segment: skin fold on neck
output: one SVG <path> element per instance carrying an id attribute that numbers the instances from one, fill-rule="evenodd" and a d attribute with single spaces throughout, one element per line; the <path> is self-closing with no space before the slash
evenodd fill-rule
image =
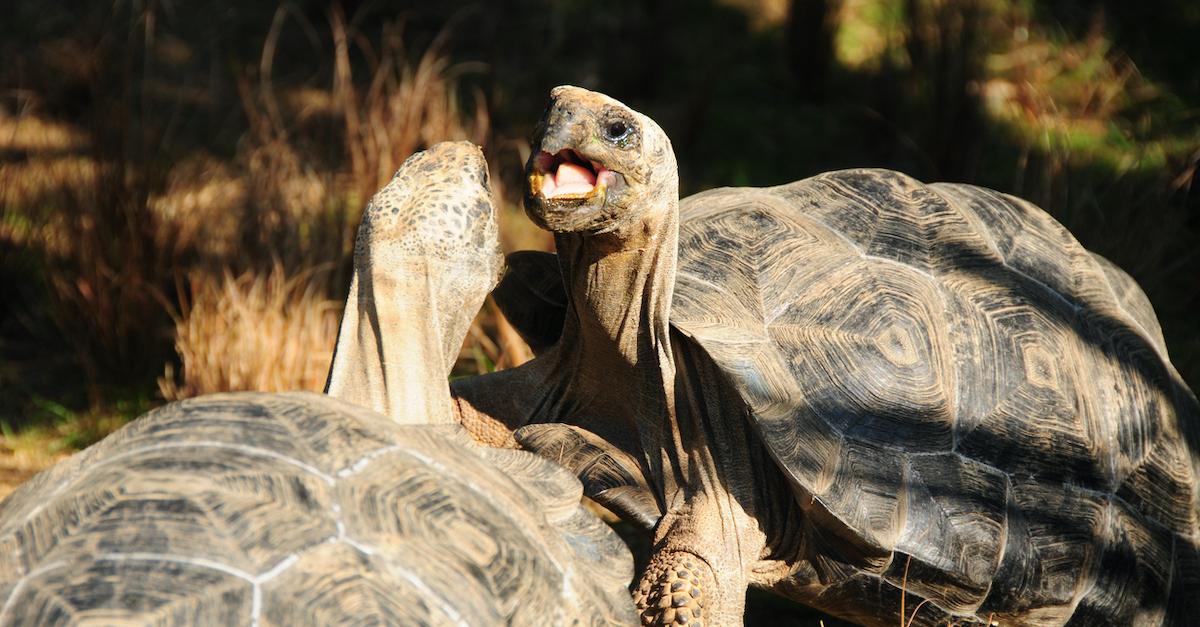
<path id="1" fill-rule="evenodd" d="M 491 422 L 506 431 L 520 430 L 505 444 L 520 444 L 566 466 L 580 478 L 588 495 L 629 519 L 653 528 L 653 553 L 633 593 L 643 624 L 665 625 L 703 616 L 703 625 L 741 624 L 747 584 L 774 585 L 791 569 L 780 557 L 800 550 L 804 538 L 786 530 L 796 527 L 789 508 L 772 507 L 770 490 L 779 491 L 779 482 L 755 474 L 773 465 L 746 415 L 744 404 L 703 350 L 669 326 L 679 243 L 679 204 L 677 170 L 669 140 L 653 121 L 600 94 L 572 87 L 553 89 L 550 104 L 535 134 L 534 150 L 527 165 L 526 211 L 537 225 L 554 232 L 566 306 L 558 341 L 520 368 L 453 383 L 457 411 L 464 424 Z"/>
<path id="2" fill-rule="evenodd" d="M 535 149 L 527 166 L 526 210 L 535 223 L 555 233 L 558 261 L 567 305 L 558 341 L 526 366 L 454 384 L 460 413 L 490 416 L 507 429 L 518 429 L 521 444 L 565 465 L 579 476 L 590 496 L 632 520 L 654 528 L 653 554 L 633 594 L 644 624 L 665 625 L 704 615 L 704 625 L 741 624 L 747 584 L 773 586 L 789 575 L 791 558 L 803 550 L 804 540 L 792 506 L 773 502 L 787 490 L 747 416 L 744 402 L 702 348 L 669 326 L 679 243 L 679 202 L 676 164 L 669 140 L 652 120 L 603 95 L 572 87 L 553 89 L 550 104 L 535 134 Z M 687 598 L 676 598 L 688 584 Z M 580 177 L 592 185 L 577 187 Z"/>
<path id="3" fill-rule="evenodd" d="M 418 258 L 387 259 L 375 250 L 373 256 L 357 264 L 337 342 L 326 391 L 329 395 L 373 409 L 403 424 L 452 424 L 456 421 L 450 398 L 444 386 L 431 378 L 448 373 L 453 363 L 444 353 L 443 330 L 437 306 L 445 262 Z"/>
<path id="4" fill-rule="evenodd" d="M 669 313 L 673 289 L 678 232 L 677 198 L 667 197 L 640 220 L 613 231 L 598 234 L 560 233 L 555 236 L 569 302 L 561 338 L 552 348 L 522 367 L 453 382 L 456 408 L 465 424 L 487 423 L 510 432 L 529 423 L 565 421 L 614 438 L 613 443 L 628 452 L 657 450 L 662 433 L 638 433 L 647 425 L 661 423 L 662 417 L 673 411 L 674 365 L 670 350 Z M 492 444 L 497 438 L 493 430 L 482 438 Z M 656 468 L 662 462 L 643 460 Z M 509 434 L 505 443 L 515 445 Z"/>
<path id="5" fill-rule="evenodd" d="M 561 338 L 551 356 L 556 374 L 571 391 L 571 395 L 581 406 L 569 422 L 600 435 L 637 458 L 655 475 L 664 461 L 652 452 L 662 450 L 669 433 L 663 430 L 663 418 L 674 413 L 674 388 L 675 368 L 670 345 L 669 316 L 674 283 L 678 225 L 675 199 L 647 213 L 647 217 L 621 231 L 594 235 L 558 234 L 556 238 L 570 306 Z"/>
<path id="6" fill-rule="evenodd" d="M 558 234 L 556 240 L 570 307 L 555 357 L 572 360 L 579 370 L 574 373 L 578 390 L 594 397 L 612 396 L 614 389 L 645 390 L 647 383 L 654 388 L 654 395 L 669 397 L 674 373 L 669 338 L 669 314 L 674 281 L 675 257 L 678 233 L 677 215 L 673 203 L 622 232 L 595 234 Z M 635 384 L 634 388 L 613 388 L 618 381 Z"/>
<path id="7" fill-rule="evenodd" d="M 680 346 L 674 346 L 669 321 L 678 246 L 678 200 L 672 197 L 644 213 L 642 219 L 625 228 L 602 234 L 559 233 L 555 239 L 569 305 L 559 343 L 526 366 L 537 398 L 526 409 L 522 420 L 564 422 L 593 434 L 637 461 L 664 516 L 653 537 L 656 553 L 684 551 L 716 572 L 734 575 L 710 582 L 709 598 L 728 615 L 714 616 L 718 625 L 739 621 L 747 582 L 770 583 L 783 575 L 778 565 L 764 562 L 767 535 L 759 520 L 763 488 L 749 475 L 750 469 L 772 464 L 742 415 L 740 397 L 722 381 L 719 370 L 699 354 L 703 351 L 677 335 Z M 694 370 L 678 381 L 676 369 L 679 357 Z M 717 538 L 722 546 L 708 546 Z M 729 533 L 729 524 L 740 530 Z"/>

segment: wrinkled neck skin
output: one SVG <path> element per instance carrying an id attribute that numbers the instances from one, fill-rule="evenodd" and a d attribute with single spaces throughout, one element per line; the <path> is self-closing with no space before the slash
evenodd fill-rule
<path id="1" fill-rule="evenodd" d="M 719 611 L 704 624 L 740 625 L 747 584 L 773 588 L 789 574 L 788 560 L 800 550 L 802 541 L 795 508 L 779 500 L 789 489 L 775 473 L 756 474 L 775 466 L 745 417 L 743 401 L 699 347 L 670 330 L 669 318 L 675 278 L 678 243 L 678 199 L 670 198 L 630 227 L 605 234 L 557 234 L 558 258 L 569 302 L 560 341 L 523 367 L 454 382 L 458 406 L 463 415 L 488 414 L 513 430 L 532 423 L 565 423 L 593 434 L 637 463 L 661 515 L 654 530 L 654 551 L 658 556 L 688 555 L 705 562 L 718 577 L 716 588 L 705 593 Z M 612 486 L 588 484 L 589 468 L 566 464 L 583 479 L 589 494 Z M 642 585 L 655 586 L 655 568 L 668 568 L 673 562 L 650 566 Z M 564 463 L 557 443 L 538 452 Z"/>
<path id="2" fill-rule="evenodd" d="M 570 305 L 560 340 L 545 356 L 553 386 L 569 391 L 573 406 L 555 413 L 570 417 L 569 422 L 598 433 L 608 433 L 618 423 L 626 433 L 636 433 L 642 450 L 649 453 L 661 447 L 659 427 L 673 411 L 675 369 L 670 347 L 669 318 L 675 275 L 678 228 L 677 200 L 671 198 L 629 227 L 605 234 L 558 234 L 556 244 Z M 659 466 L 658 460 L 646 459 L 652 469 Z"/>
<path id="3" fill-rule="evenodd" d="M 457 274 L 475 271 L 466 264 L 438 259 L 392 255 L 386 250 L 368 250 L 356 259 L 355 270 L 326 387 L 326 394 L 377 411 L 402 424 L 453 424 L 457 422 L 445 380 L 453 364 L 447 354 L 446 338 L 453 336 L 446 327 L 453 326 L 453 312 L 438 311 L 446 292 L 458 289 L 453 279 Z"/>
<path id="4" fill-rule="evenodd" d="M 674 369 L 669 340 L 669 315 L 674 279 L 678 232 L 677 197 L 665 197 L 639 219 L 603 234 L 556 233 L 556 243 L 569 305 L 560 340 L 551 349 L 521 367 L 453 382 L 459 417 L 476 438 L 490 444 L 516 446 L 509 432 L 527 424 L 546 422 L 567 422 L 606 436 L 612 431 L 632 437 L 616 443 L 629 452 L 658 450 L 658 442 L 646 441 L 644 425 L 659 425 L 672 409 Z M 495 437 L 502 428 L 506 436 Z"/>

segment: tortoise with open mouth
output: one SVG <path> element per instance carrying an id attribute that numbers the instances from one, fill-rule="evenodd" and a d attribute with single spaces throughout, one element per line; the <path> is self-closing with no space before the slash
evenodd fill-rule
<path id="1" fill-rule="evenodd" d="M 540 355 L 524 367 L 454 384 L 460 411 L 473 411 L 517 428 L 516 440 L 575 470 L 590 497 L 653 531 L 653 555 L 634 590 L 641 620 L 646 625 L 724 625 L 741 623 L 746 587 L 755 585 L 863 624 L 1016 624 L 1185 624 L 1200 614 L 1200 411 L 1195 397 L 1172 367 L 1152 309 L 1137 285 L 1115 266 L 1090 253 L 1045 212 L 1023 200 L 967 184 L 924 184 L 894 171 L 862 169 L 832 172 L 777 187 L 716 189 L 680 200 L 671 142 L 652 120 L 603 95 L 570 86 L 554 89 L 528 165 L 527 213 L 554 234 L 558 254 L 515 254 L 494 297 Z"/>

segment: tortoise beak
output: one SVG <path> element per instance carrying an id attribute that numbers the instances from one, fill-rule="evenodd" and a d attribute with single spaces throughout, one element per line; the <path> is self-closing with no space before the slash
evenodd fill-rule
<path id="1" fill-rule="evenodd" d="M 591 137 L 590 114 L 581 104 L 559 94 L 552 99 L 535 131 L 532 151 L 525 171 L 529 195 L 549 199 L 558 197 L 576 199 L 602 196 L 605 188 L 615 183 L 618 175 L 590 157 L 581 150 Z"/>
<path id="2" fill-rule="evenodd" d="M 529 164 L 527 182 L 531 195 L 539 195 L 545 199 L 566 198 L 583 198 L 595 196 L 603 196 L 605 189 L 614 184 L 620 176 L 597 162 L 588 159 L 574 150 L 567 148 L 556 154 L 540 152 L 532 156 Z"/>

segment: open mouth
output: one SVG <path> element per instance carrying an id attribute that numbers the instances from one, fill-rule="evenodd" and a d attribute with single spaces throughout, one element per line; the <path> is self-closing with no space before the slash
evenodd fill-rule
<path id="1" fill-rule="evenodd" d="M 603 194 L 604 190 L 615 180 L 615 173 L 584 157 L 574 150 L 568 148 L 553 154 L 541 152 L 535 157 L 533 170 L 529 182 L 532 191 L 539 193 L 543 198 L 568 200 L 585 199 Z"/>

